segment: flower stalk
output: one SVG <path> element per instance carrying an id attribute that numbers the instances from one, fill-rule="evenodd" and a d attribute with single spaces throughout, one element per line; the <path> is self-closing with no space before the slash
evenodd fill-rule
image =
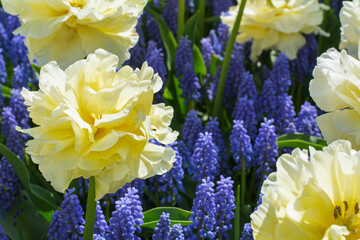
<path id="1" fill-rule="evenodd" d="M 95 178 L 93 175 L 89 180 L 89 184 L 87 202 L 86 212 L 85 221 L 85 227 L 83 237 L 84 240 L 91 240 L 93 239 L 94 227 L 96 210 L 95 193 Z"/>
<path id="2" fill-rule="evenodd" d="M 214 118 L 216 116 L 220 119 L 221 116 L 222 102 L 226 80 L 230 63 L 232 51 L 233 51 L 235 40 L 238 33 L 239 28 L 243 14 L 244 8 L 245 8 L 246 0 L 242 0 L 244 1 L 241 1 L 240 5 L 234 25 L 232 29 L 230 37 L 228 42 L 224 59 L 222 66 L 221 73 L 218 85 L 214 108 L 212 116 L 213 114 Z"/>
<path id="3" fill-rule="evenodd" d="M 242 160 L 242 165 L 241 182 L 241 206 L 244 206 L 245 202 L 245 194 L 246 188 L 245 190 L 245 185 L 246 177 L 245 179 L 246 173 L 245 169 L 246 169 L 245 163 L 245 159 L 243 155 Z"/>
<path id="4" fill-rule="evenodd" d="M 204 26 L 205 12 L 206 0 L 200 0 L 199 3 L 199 19 L 198 26 L 200 40 L 203 36 L 204 30 Z"/>
<path id="5" fill-rule="evenodd" d="M 179 0 L 178 9 L 178 27 L 177 38 L 179 42 L 181 36 L 183 32 L 184 27 L 185 15 L 185 0 Z"/>

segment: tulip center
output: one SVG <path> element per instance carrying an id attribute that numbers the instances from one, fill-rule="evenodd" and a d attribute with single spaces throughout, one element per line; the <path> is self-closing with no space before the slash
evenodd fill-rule
<path id="1" fill-rule="evenodd" d="M 88 0 L 68 0 L 70 4 L 72 7 L 83 8 L 85 5 L 87 1 Z"/>
<path id="2" fill-rule="evenodd" d="M 334 217 L 337 224 L 338 225 L 342 226 L 346 226 L 347 228 L 350 233 L 346 238 L 347 240 L 351 240 L 360 239 L 360 219 L 359 208 L 359 204 L 357 201 L 354 206 L 349 206 L 348 202 L 347 201 L 343 201 L 343 206 L 339 205 L 335 207 L 334 212 Z"/>

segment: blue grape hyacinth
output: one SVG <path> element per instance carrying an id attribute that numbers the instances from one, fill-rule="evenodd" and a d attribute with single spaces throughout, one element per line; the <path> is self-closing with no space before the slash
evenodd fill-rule
<path id="1" fill-rule="evenodd" d="M 187 228 L 187 234 L 190 235 L 185 238 L 187 239 L 195 240 L 196 239 L 215 239 L 216 235 L 215 231 L 216 219 L 216 207 L 214 193 L 214 184 L 209 177 L 201 180 L 203 181 L 197 187 L 196 196 L 193 202 L 193 205 L 191 211 L 193 212 L 190 217 L 190 219 L 192 222 Z"/>
<path id="2" fill-rule="evenodd" d="M 215 200 L 217 216 L 216 225 L 215 229 L 218 235 L 218 239 L 230 239 L 227 233 L 232 227 L 231 221 L 234 217 L 234 211 L 236 207 L 235 204 L 235 198 L 233 190 L 233 182 L 230 177 L 226 178 L 221 175 L 219 181 L 217 181 L 217 184 L 215 196 Z"/>
<path id="3" fill-rule="evenodd" d="M 185 238 L 181 224 L 174 224 L 171 229 L 170 235 L 169 236 L 169 240 L 185 240 Z"/>
<path id="4" fill-rule="evenodd" d="M 73 194 L 76 188 L 66 190 L 63 201 L 60 206 L 62 211 L 54 211 L 52 219 L 47 236 L 51 239 L 61 239 L 82 240 L 82 233 L 83 235 L 85 221 L 83 217 L 84 213 L 77 195 Z"/>
<path id="5" fill-rule="evenodd" d="M 205 131 L 205 134 L 201 133 L 195 144 L 195 148 L 194 152 L 192 156 L 192 160 L 195 168 L 194 171 L 194 180 L 199 182 L 205 178 L 209 178 L 212 182 L 218 174 L 219 170 L 218 156 L 217 152 L 217 148 L 213 141 L 212 134 Z"/>
<path id="6" fill-rule="evenodd" d="M 156 225 L 155 230 L 154 228 L 154 233 L 152 237 L 153 240 L 169 240 L 170 232 L 171 229 L 170 224 L 170 215 L 169 213 L 165 213 L 163 212 L 160 217 L 159 221 Z"/>
<path id="7" fill-rule="evenodd" d="M 248 169 L 252 167 L 256 164 L 253 158 L 253 153 L 251 141 L 250 137 L 248 136 L 247 131 L 244 127 L 244 122 L 242 121 L 234 120 L 233 125 L 233 126 L 230 137 L 230 141 L 231 151 L 236 164 L 234 168 L 235 171 L 241 169 L 242 165 L 242 160 L 244 160 L 245 165 Z"/>
<path id="8" fill-rule="evenodd" d="M 142 232 L 140 227 L 143 223 L 143 216 L 141 202 L 135 188 L 128 188 L 128 191 L 123 198 L 121 198 L 116 202 L 115 211 L 112 212 L 112 216 L 110 220 L 109 231 L 107 238 L 111 240 L 119 240 L 123 239 L 134 240 L 141 240 L 136 234 Z"/>

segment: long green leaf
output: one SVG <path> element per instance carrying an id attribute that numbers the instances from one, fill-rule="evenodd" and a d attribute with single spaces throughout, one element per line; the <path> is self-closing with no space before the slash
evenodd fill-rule
<path id="1" fill-rule="evenodd" d="M 235 202 L 236 206 L 235 213 L 235 220 L 234 218 L 235 223 L 233 229 L 234 227 L 234 239 L 240 239 L 240 207 L 241 209 L 240 202 L 240 185 L 237 186 L 236 194 L 236 198 Z"/>
<path id="2" fill-rule="evenodd" d="M 9 98 L 11 95 L 11 88 L 8 87 L 4 85 L 0 84 L 1 88 L 2 95 L 7 98 Z"/>
<path id="3" fill-rule="evenodd" d="M 19 210 L 13 209 L 8 212 L 2 212 L 2 217 L 0 217 L 0 224 L 10 239 L 21 239 L 20 234 L 22 235 L 24 240 L 41 239 L 45 235 L 48 230 L 48 223 L 41 214 L 36 211 L 36 208 L 30 198 L 26 191 L 20 191 L 21 206 L 22 210 L 18 211 Z"/>
<path id="4" fill-rule="evenodd" d="M 193 53 L 194 69 L 195 73 L 201 75 L 206 76 L 207 72 L 206 66 L 200 50 L 196 45 L 193 45 Z"/>
<path id="5" fill-rule="evenodd" d="M 277 143 L 280 148 L 287 147 L 297 148 L 304 149 L 308 149 L 310 145 L 311 146 L 318 150 L 321 150 L 324 146 L 328 146 L 325 140 L 317 137 L 305 135 L 306 134 L 290 134 L 286 135 L 278 136 Z"/>
<path id="6" fill-rule="evenodd" d="M 42 211 L 47 211 L 54 210 L 57 208 L 55 200 L 52 193 L 45 189 L 30 183 L 30 176 L 28 171 L 24 163 L 13 153 L 4 145 L 0 142 L 0 152 L 9 162 L 12 166 L 16 173 L 21 183 L 38 209 Z"/>
<path id="7" fill-rule="evenodd" d="M 179 223 L 183 226 L 187 226 L 192 222 L 188 219 L 192 213 L 192 212 L 182 209 L 174 207 L 157 207 L 144 212 L 144 220 L 143 218 L 144 223 L 141 227 L 151 228 L 155 228 L 156 224 L 159 220 L 162 213 L 168 213 L 170 214 L 171 224 L 174 224 Z"/>
<path id="8" fill-rule="evenodd" d="M 169 72 L 172 68 L 172 63 L 174 62 L 176 53 L 177 45 L 176 41 L 172 33 L 167 25 L 160 15 L 155 11 L 150 8 L 146 8 L 146 12 L 147 11 L 154 17 L 158 24 L 160 32 L 161 37 L 167 54 L 166 63 Z"/>
<path id="9" fill-rule="evenodd" d="M 182 35 L 184 36 L 188 36 L 188 38 L 193 42 L 191 43 L 196 43 L 198 36 L 198 24 L 199 16 L 198 12 L 197 12 L 189 18 L 185 25 Z"/>

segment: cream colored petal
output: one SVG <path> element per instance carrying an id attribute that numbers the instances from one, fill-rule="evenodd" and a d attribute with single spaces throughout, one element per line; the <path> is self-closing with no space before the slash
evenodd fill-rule
<path id="1" fill-rule="evenodd" d="M 263 39 L 254 39 L 253 42 L 251 49 L 251 59 L 254 61 L 262 52 L 262 51 L 270 48 L 274 45 L 279 41 L 279 33 L 273 30 L 269 30 Z"/>
<path id="2" fill-rule="evenodd" d="M 287 218 L 286 218 L 278 224 L 275 230 L 275 239 L 282 239 L 301 240 L 305 240 L 303 239 L 310 240 L 318 240 L 319 238 L 319 234 L 317 233 L 313 233 L 306 228 L 307 227 L 302 227 L 298 224 L 294 222 Z"/>
<path id="3" fill-rule="evenodd" d="M 132 48 L 137 43 L 138 39 L 138 35 L 134 29 L 129 32 L 115 34 L 111 33 L 102 32 L 94 28 L 84 25 L 79 25 L 77 29 L 81 40 L 81 44 L 88 54 L 94 51 L 99 48 L 102 48 L 117 55 L 119 58 L 119 64 L 120 64 L 127 60 L 130 56 L 128 49 Z"/>
<path id="4" fill-rule="evenodd" d="M 354 110 L 346 109 L 342 110 L 338 110 L 333 113 L 333 118 L 334 124 L 336 128 L 337 129 L 345 134 L 354 135 L 356 139 L 356 145 L 360 145 L 360 114 Z"/>
<path id="5" fill-rule="evenodd" d="M 26 1 L 22 0 L 1 0 L 2 6 L 7 13 L 14 15 L 23 14 L 27 14 L 31 12 L 31 9 L 27 3 L 26 5 Z"/>
<path id="6" fill-rule="evenodd" d="M 347 237 L 350 233 L 345 226 L 331 225 L 326 231 L 322 240 L 346 240 L 346 235 Z"/>
<path id="7" fill-rule="evenodd" d="M 60 17 L 54 16 L 56 17 L 51 17 L 32 19 L 22 24 L 19 28 L 14 31 L 14 34 L 20 34 L 27 37 L 36 39 L 40 39 L 49 36 L 57 31 L 62 27 L 63 27 L 64 22 L 68 20 L 70 17 L 70 15 L 66 15 Z"/>
<path id="8" fill-rule="evenodd" d="M 340 98 L 334 91 L 334 84 L 343 82 L 345 77 L 341 74 L 340 53 L 333 48 L 326 51 L 328 52 L 322 54 L 317 60 L 317 65 L 314 70 L 314 79 L 310 83 L 309 88 L 310 94 L 313 99 L 318 106 L 322 109 L 326 111 L 332 111 L 348 107 L 350 106 Z"/>
<path id="9" fill-rule="evenodd" d="M 276 48 L 287 55 L 291 61 L 297 57 L 297 53 L 301 47 L 302 48 L 305 45 L 306 41 L 304 37 L 300 33 L 296 33 L 290 34 L 280 33 L 280 37 L 279 35 L 280 41 L 276 44 Z"/>
<path id="10" fill-rule="evenodd" d="M 173 132 L 171 128 L 169 127 L 171 123 L 171 121 L 173 117 L 173 108 L 169 106 L 165 107 L 165 104 L 161 103 L 159 104 L 153 105 L 153 106 L 149 114 L 151 124 L 150 127 L 151 129 L 150 134 L 150 138 L 153 138 L 165 145 L 173 143 L 176 140 L 179 133 L 175 131 Z"/>
<path id="11" fill-rule="evenodd" d="M 335 205 L 334 207 L 332 200 L 323 189 L 313 183 L 315 182 L 310 179 L 309 183 L 304 186 L 301 194 L 297 197 L 290 201 L 286 209 L 288 216 L 299 225 L 299 227 L 308 225 L 312 227 L 306 232 L 310 232 L 316 236 L 317 234 L 317 240 L 321 237 L 331 222 L 335 223 L 335 219 L 333 217 Z"/>
<path id="12" fill-rule="evenodd" d="M 262 204 L 258 206 L 257 210 L 250 215 L 251 219 L 251 223 L 253 234 L 254 239 L 259 240 L 274 240 L 276 239 L 275 235 L 275 231 L 276 227 L 279 222 L 276 215 L 277 208 L 276 210 L 277 205 L 272 203 L 276 203 L 276 197 L 271 193 L 264 196 L 262 200 Z"/>
<path id="13" fill-rule="evenodd" d="M 142 179 L 150 177 L 156 175 L 161 175 L 165 173 L 171 169 L 175 160 L 175 152 L 172 148 L 159 146 L 151 143 L 148 143 L 141 154 L 139 167 L 137 173 L 137 177 Z"/>
<path id="14" fill-rule="evenodd" d="M 285 207 L 286 207 L 289 201 L 301 193 L 304 185 L 308 182 L 310 177 L 310 173 L 307 169 L 308 163 L 308 156 L 306 152 L 303 152 L 296 148 L 292 153 L 292 155 L 288 154 L 284 154 L 278 159 L 276 164 L 277 168 L 276 179 L 276 185 L 282 189 L 278 192 L 281 198 L 281 202 L 278 203 Z M 269 180 L 266 180 L 264 184 L 263 188 L 266 188 L 266 182 Z M 272 187 L 266 191 L 273 191 Z M 265 189 L 262 189 L 262 192 L 265 193 Z"/>
<path id="15" fill-rule="evenodd" d="M 350 134 L 346 134 L 342 132 L 337 129 L 334 123 L 334 113 L 328 113 L 320 116 L 316 119 L 317 123 L 322 134 L 328 143 L 330 143 L 338 139 L 344 139 L 349 141 L 352 143 L 354 148 L 360 146 L 356 144 L 356 140 L 354 135 Z"/>
<path id="16" fill-rule="evenodd" d="M 86 53 L 81 46 L 81 41 L 79 37 L 76 29 L 69 27 L 65 25 L 53 34 L 47 37 L 40 39 L 28 38 L 28 48 L 31 53 L 35 56 L 40 66 L 42 66 L 49 62 L 49 61 L 54 60 L 58 63 L 62 69 L 64 69 L 76 61 L 81 59 L 86 56 Z M 64 43 L 67 43 L 65 48 Z"/>

